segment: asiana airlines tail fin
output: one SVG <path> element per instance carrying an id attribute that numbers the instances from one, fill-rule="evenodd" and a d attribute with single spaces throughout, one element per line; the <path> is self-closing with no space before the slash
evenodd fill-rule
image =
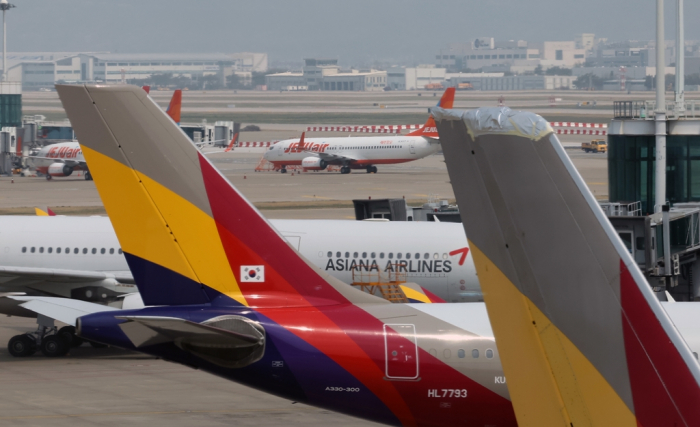
<path id="1" fill-rule="evenodd" d="M 481 284 L 519 426 L 688 426 L 700 424 L 700 366 L 659 303 L 636 264 L 573 165 L 548 123 L 538 115 L 502 108 L 489 108 L 467 111 L 433 109 L 450 177 Z"/>
<path id="2" fill-rule="evenodd" d="M 134 86 L 58 85 L 57 90 L 80 143 L 101 197 L 119 240 L 145 305 L 225 304 L 264 307 L 315 306 L 382 300 L 350 287 L 332 278 L 301 257 L 260 214 L 197 149 L 190 139 L 141 89 Z"/>

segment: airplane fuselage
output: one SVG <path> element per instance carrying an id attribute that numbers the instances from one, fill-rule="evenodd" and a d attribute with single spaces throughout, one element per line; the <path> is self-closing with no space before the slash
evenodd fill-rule
<path id="1" fill-rule="evenodd" d="M 59 143 L 45 146 L 40 149 L 35 156 L 29 157 L 33 163 L 37 171 L 43 174 L 49 174 L 49 168 L 53 165 L 57 166 L 62 163 L 69 164 L 72 171 L 81 170 L 88 170 L 85 166 L 85 160 L 82 151 L 82 149 L 77 141 Z M 57 174 L 56 176 L 61 176 Z"/>
<path id="2" fill-rule="evenodd" d="M 303 160 L 307 158 L 319 157 L 323 158 L 322 154 L 327 154 L 326 163 L 330 165 L 343 165 L 352 168 L 364 168 L 370 165 L 403 163 L 419 159 L 435 153 L 439 148 L 439 142 L 435 139 L 419 136 L 374 136 L 370 137 L 356 137 L 312 138 L 305 139 L 302 146 L 298 140 L 293 139 L 280 141 L 272 146 L 264 155 L 265 159 L 278 166 L 301 165 Z"/>

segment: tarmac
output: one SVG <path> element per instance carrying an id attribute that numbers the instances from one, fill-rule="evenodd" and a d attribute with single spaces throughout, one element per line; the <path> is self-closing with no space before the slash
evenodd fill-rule
<path id="1" fill-rule="evenodd" d="M 3 317 L 0 321 L 0 382 L 2 389 L 0 404 L 0 426 L 82 427 L 103 426 L 123 426 L 174 427 L 239 425 L 244 426 L 366 426 L 374 424 L 354 418 L 284 400 L 190 368 L 118 349 L 95 349 L 87 345 L 72 350 L 67 357 L 49 359 L 39 353 L 27 358 L 12 358 L 4 345 L 14 335 L 35 329 L 34 319 Z M 213 162 L 246 198 L 262 207 L 261 211 L 267 218 L 354 219 L 354 212 L 349 202 L 353 199 L 402 198 L 427 201 L 429 197 L 454 199 L 442 153 L 405 164 L 380 166 L 377 174 L 355 171 L 348 175 L 325 171 L 301 173 L 254 172 L 263 151 L 238 149 L 231 152 L 209 155 Z M 30 212 L 33 207 L 73 207 L 78 211 L 102 206 L 93 182 L 76 175 L 66 178 L 55 178 L 49 181 L 41 177 L 0 177 L 0 214 Z M 607 163 L 605 154 L 585 154 L 576 147 L 590 136 L 566 140 L 567 151 L 586 182 L 599 199 L 607 198 Z"/>

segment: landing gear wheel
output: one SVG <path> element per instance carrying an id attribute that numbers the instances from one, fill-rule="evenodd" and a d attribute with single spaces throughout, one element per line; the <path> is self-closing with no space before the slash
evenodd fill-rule
<path id="1" fill-rule="evenodd" d="M 51 335 L 46 337 L 42 340 L 41 347 L 41 352 L 47 357 L 60 357 L 66 355 L 69 349 L 69 345 L 58 335 Z"/>
<path id="2" fill-rule="evenodd" d="M 89 341 L 90 345 L 94 348 L 106 348 L 107 346 L 107 345 L 100 343 L 92 341 Z"/>
<path id="3" fill-rule="evenodd" d="M 340 172 L 342 174 L 349 174 L 350 172 L 350 168 L 346 166 L 342 166 L 344 167 L 341 167 Z"/>
<path id="4" fill-rule="evenodd" d="M 36 352 L 36 348 L 34 340 L 26 334 L 24 335 L 18 335 L 11 338 L 8 343 L 8 350 L 11 355 L 15 357 L 27 357 L 32 355 Z"/>
<path id="5" fill-rule="evenodd" d="M 88 171 L 86 171 L 84 175 L 84 179 L 88 181 L 91 181 L 92 179 L 91 173 Z"/>
<path id="6" fill-rule="evenodd" d="M 69 347 L 78 347 L 82 345 L 84 341 L 83 339 L 75 335 L 76 331 L 75 327 L 71 326 L 66 326 L 58 330 L 57 335 L 63 339 L 67 343 Z"/>
<path id="7" fill-rule="evenodd" d="M 367 166 L 366 168 L 366 172 L 368 173 L 372 173 L 373 169 L 372 170 L 372 166 Z"/>
<path id="8" fill-rule="evenodd" d="M 46 180 L 48 181 L 52 179 L 52 176 L 50 175 L 46 175 Z"/>
<path id="9" fill-rule="evenodd" d="M 377 168 L 376 166 L 372 166 L 371 169 L 373 170 L 370 172 L 376 174 L 377 172 Z"/>
<path id="10" fill-rule="evenodd" d="M 282 168 L 280 171 L 280 173 L 287 173 L 287 172 L 286 168 Z"/>

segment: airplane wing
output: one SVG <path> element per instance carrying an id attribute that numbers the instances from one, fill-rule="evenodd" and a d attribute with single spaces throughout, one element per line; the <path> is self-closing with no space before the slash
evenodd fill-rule
<path id="1" fill-rule="evenodd" d="M 80 270 L 56 269 L 47 268 L 27 267 L 0 266 L 0 284 L 5 284 L 12 280 L 19 279 L 39 280 L 50 282 L 92 282 L 111 278 L 123 284 L 135 284 L 130 271 L 107 272 Z"/>
<path id="2" fill-rule="evenodd" d="M 7 297 L 19 301 L 27 301 L 19 305 L 20 306 L 35 313 L 75 326 L 77 318 L 89 314 L 105 311 L 117 310 L 117 308 L 68 298 L 46 297 L 18 296 L 9 296 Z"/>

